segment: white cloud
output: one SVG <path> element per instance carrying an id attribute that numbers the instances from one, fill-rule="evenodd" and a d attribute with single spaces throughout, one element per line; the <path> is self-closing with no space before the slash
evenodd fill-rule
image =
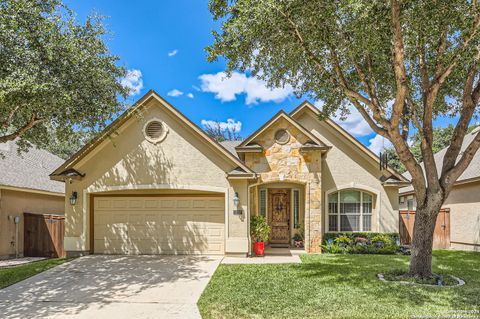
<path id="1" fill-rule="evenodd" d="M 280 102 L 284 100 L 293 93 L 293 89 L 290 85 L 283 88 L 276 88 L 272 89 L 267 87 L 266 82 L 253 77 L 249 77 L 242 73 L 234 72 L 228 78 L 225 72 L 219 72 L 215 74 L 204 74 L 199 77 L 201 81 L 201 91 L 206 92 L 215 93 L 215 98 L 219 99 L 223 102 L 236 100 L 236 95 L 246 94 L 246 104 L 248 105 L 260 102 L 270 102 L 268 101 Z"/>
<path id="2" fill-rule="evenodd" d="M 178 50 L 176 49 L 170 52 L 168 52 L 168 56 L 171 57 L 175 56 L 178 52 Z"/>
<path id="3" fill-rule="evenodd" d="M 349 113 L 342 121 L 340 111 L 333 115 L 332 119 L 341 126 L 348 132 L 354 136 L 358 137 L 361 136 L 365 136 L 373 133 L 374 132 L 358 111 L 352 104 L 348 106 Z M 324 101 L 320 100 L 315 102 L 315 106 L 321 110 L 324 104 Z"/>
<path id="4" fill-rule="evenodd" d="M 183 92 L 177 89 L 174 89 L 170 91 L 166 94 L 169 96 L 176 97 L 180 96 L 184 94 Z"/>
<path id="5" fill-rule="evenodd" d="M 220 125 L 220 129 L 223 131 L 229 130 L 230 131 L 238 132 L 241 130 L 242 124 L 240 121 L 236 121 L 233 119 L 227 119 L 227 121 L 225 122 L 219 122 L 211 120 L 202 120 L 201 123 L 204 127 L 217 125 L 216 124 L 218 123 Z"/>
<path id="6" fill-rule="evenodd" d="M 389 148 L 393 147 L 392 143 L 387 139 L 378 134 L 373 137 L 373 138 L 369 140 L 370 145 L 368 147 L 371 151 L 378 155 L 385 148 Z"/>
<path id="7" fill-rule="evenodd" d="M 192 99 L 194 98 L 194 95 L 192 93 L 188 93 L 187 96 L 188 97 Z"/>
<path id="8" fill-rule="evenodd" d="M 130 90 L 129 96 L 130 95 L 131 96 L 135 95 L 139 93 L 143 87 L 143 85 L 142 74 L 140 70 L 133 69 L 131 70 L 127 70 L 127 73 L 125 77 L 121 79 L 120 84 Z"/>

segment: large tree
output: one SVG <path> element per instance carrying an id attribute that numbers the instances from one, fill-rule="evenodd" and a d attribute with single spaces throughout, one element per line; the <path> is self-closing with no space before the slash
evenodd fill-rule
<path id="1" fill-rule="evenodd" d="M 52 141 L 67 141 L 81 132 L 91 132 L 99 129 L 112 115 L 121 110 L 123 104 L 118 101 L 128 95 L 128 89 L 120 84 L 120 80 L 125 74 L 125 69 L 117 65 L 118 58 L 110 53 L 105 43 L 106 32 L 100 18 L 93 16 L 87 18 L 83 25 L 75 21 L 75 15 L 59 0 L 0 0 L 0 143 L 17 139 L 25 146 L 27 140 L 41 147 L 51 146 Z"/>
<path id="2" fill-rule="evenodd" d="M 432 274 L 431 269 L 433 233 L 438 212 L 454 183 L 470 163 L 480 144 L 479 134 L 461 154 L 461 146 L 469 124 L 477 109 L 480 96 L 479 69 L 480 11 L 476 0 L 348 0 L 342 1 L 320 0 L 210 0 L 210 9 L 214 17 L 222 22 L 222 30 L 214 33 L 215 43 L 207 49 L 210 61 L 222 56 L 227 58 L 229 71 L 237 69 L 250 72 L 274 86 L 292 85 L 299 95 L 307 94 L 326 103 L 323 109 L 325 117 L 339 109 L 346 113 L 348 104 L 353 105 L 375 132 L 391 141 L 401 161 L 410 173 L 418 202 L 409 275 L 428 278 Z M 433 119 L 445 115 L 458 117 L 451 142 L 439 172 L 435 166 L 432 147 L 433 140 Z M 421 167 L 409 147 L 408 138 L 412 128 L 419 132 L 421 139 L 421 151 L 425 169 Z"/>

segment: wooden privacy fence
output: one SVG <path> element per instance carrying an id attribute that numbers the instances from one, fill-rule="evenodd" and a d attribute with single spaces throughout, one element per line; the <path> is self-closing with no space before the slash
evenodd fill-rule
<path id="1" fill-rule="evenodd" d="M 24 213 L 24 256 L 41 257 L 65 257 L 64 244 L 65 217 L 60 215 Z"/>
<path id="2" fill-rule="evenodd" d="M 450 211 L 447 207 L 447 209 L 441 209 L 437 217 L 434 233 L 433 244 L 433 249 L 448 249 L 450 246 Z M 399 220 L 400 224 L 399 226 L 400 238 L 401 244 L 406 245 L 410 245 L 413 237 L 413 233 L 415 217 L 415 211 L 408 211 L 404 210 L 399 212 L 400 216 Z"/>

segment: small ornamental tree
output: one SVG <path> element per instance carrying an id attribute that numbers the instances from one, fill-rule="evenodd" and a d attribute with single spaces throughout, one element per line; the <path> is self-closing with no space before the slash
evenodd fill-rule
<path id="1" fill-rule="evenodd" d="M 299 96 L 305 94 L 325 102 L 323 112 L 326 117 L 338 110 L 348 116 L 348 105 L 353 105 L 375 132 L 391 141 L 402 163 L 411 175 L 417 201 L 417 208 L 409 275 L 428 278 L 432 273 L 431 268 L 433 233 L 438 212 L 459 176 L 464 172 L 480 146 L 480 134 L 461 153 L 461 148 L 469 123 L 478 110 L 480 91 L 479 75 L 480 9 L 477 0 L 347 0 L 341 1 L 319 0 L 210 0 L 210 10 L 215 18 L 222 21 L 221 31 L 214 33 L 215 43 L 207 48 L 210 61 L 222 56 L 228 60 L 228 70 L 248 71 L 276 87 L 291 85 Z M 458 116 L 450 145 L 438 171 L 434 162 L 433 143 L 433 120 L 440 116 Z M 421 137 L 421 148 L 424 170 L 414 156 L 407 142 L 413 128 Z"/>
<path id="2" fill-rule="evenodd" d="M 90 135 L 92 131 L 100 129 L 114 114 L 123 108 L 118 98 L 125 98 L 129 92 L 128 88 L 121 85 L 121 79 L 126 73 L 124 68 L 117 66 L 118 58 L 110 53 L 104 41 L 106 32 L 99 17 L 87 17 L 85 24 L 80 24 L 75 21 L 75 15 L 59 0 L 0 0 L 0 143 L 14 140 L 21 137 L 20 144 L 28 140 L 43 148 L 56 140 L 64 141 L 74 134 L 86 133 L 81 136 Z"/>

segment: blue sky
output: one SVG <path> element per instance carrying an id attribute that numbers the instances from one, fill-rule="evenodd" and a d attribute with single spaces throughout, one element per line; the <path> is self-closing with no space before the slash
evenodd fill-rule
<path id="1" fill-rule="evenodd" d="M 81 22 L 88 14 L 97 13 L 107 17 L 105 24 L 112 34 L 108 41 L 109 49 L 121 58 L 121 62 L 131 73 L 125 82 L 135 90 L 135 94 L 130 97 L 132 103 L 150 89 L 155 90 L 197 124 L 202 126 L 202 121 L 214 120 L 224 122 L 232 126 L 241 127 L 240 135 L 246 137 L 281 109 L 289 112 L 302 101 L 295 98 L 289 88 L 269 89 L 262 82 L 243 74 L 237 73 L 230 79 L 225 80 L 221 72 L 225 69 L 225 60 L 212 63 L 207 62 L 204 48 L 212 42 L 211 30 L 219 27 L 218 23 L 214 22 L 208 10 L 208 2 L 204 0 L 164 0 L 160 1 L 148 0 L 143 1 L 85 0 L 77 1 L 67 0 L 66 4 L 76 12 Z M 346 121 L 338 123 L 377 153 L 382 147 L 382 139 L 375 136 L 358 113 L 353 112 Z M 436 125 L 444 125 L 452 120 L 438 120 Z"/>

